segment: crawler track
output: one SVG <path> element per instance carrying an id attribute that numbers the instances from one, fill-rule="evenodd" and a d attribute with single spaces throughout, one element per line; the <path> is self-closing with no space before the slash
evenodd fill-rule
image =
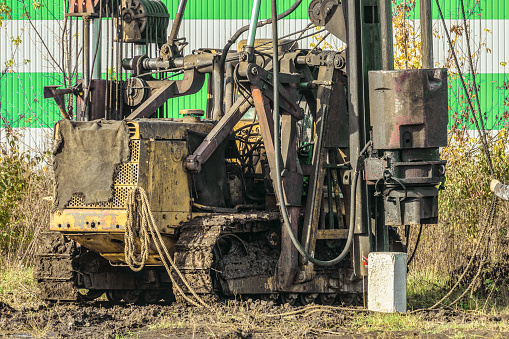
<path id="1" fill-rule="evenodd" d="M 337 304 L 362 304 L 362 296 L 355 293 L 341 292 L 318 293 L 311 291 L 295 293 L 285 293 L 266 291 L 255 292 L 261 283 L 274 276 L 280 253 L 277 243 L 271 243 L 280 222 L 278 213 L 266 212 L 253 212 L 230 214 L 213 214 L 197 217 L 180 227 L 174 257 L 175 263 L 194 292 L 206 302 L 212 304 L 220 299 L 229 298 L 238 294 L 254 299 L 258 298 L 296 305 L 317 302 L 330 305 Z M 52 301 L 64 301 L 93 300 L 105 291 L 109 300 L 114 303 L 123 300 L 128 303 L 157 303 L 162 299 L 172 302 L 173 294 L 179 303 L 186 304 L 186 299 L 174 287 L 171 295 L 171 284 L 148 286 L 121 285 L 121 281 L 141 280 L 144 272 L 135 273 L 124 267 L 112 267 L 101 257 L 95 254 L 98 258 L 97 265 L 93 264 L 93 254 L 61 234 L 54 232 L 43 232 L 40 237 L 34 274 L 39 286 L 41 299 Z M 78 292 L 78 288 L 83 288 L 83 277 L 94 272 L 98 273 L 110 271 L 118 280 L 115 286 L 104 286 L 83 295 Z M 189 299 L 194 299 L 192 293 L 178 277 L 177 271 L 171 273 Z M 229 289 L 240 281 L 249 285 L 243 290 L 251 292 L 235 292 Z M 323 276 L 333 276 L 333 271 L 328 272 L 316 271 Z M 83 250 L 92 255 L 90 258 L 82 254 Z M 165 276 L 164 270 L 159 270 Z M 165 281 L 169 279 L 166 275 Z"/>
<path id="2" fill-rule="evenodd" d="M 178 242 L 175 248 L 175 263 L 195 292 L 206 300 L 215 300 L 219 297 L 220 291 L 218 272 L 214 261 L 214 251 L 218 251 L 216 245 L 221 237 L 227 235 L 269 230 L 270 228 L 270 222 L 279 220 L 278 213 L 258 212 L 256 213 L 236 214 L 214 215 L 196 218 L 182 227 Z M 185 303 L 184 298 L 174 289 L 174 293 L 178 301 Z M 181 281 L 184 292 L 191 297 L 191 293 Z"/>
<path id="3" fill-rule="evenodd" d="M 45 300 L 58 301 L 77 301 L 79 296 L 76 287 L 75 289 L 76 273 L 73 267 L 73 258 L 77 253 L 76 242 L 66 239 L 64 235 L 56 232 L 42 232 L 39 236 L 39 240 L 34 271 L 34 277 L 37 281 L 39 288 L 40 298 Z"/>

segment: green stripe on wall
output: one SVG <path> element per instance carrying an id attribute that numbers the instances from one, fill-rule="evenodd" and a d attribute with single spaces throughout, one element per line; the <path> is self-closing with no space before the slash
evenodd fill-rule
<path id="1" fill-rule="evenodd" d="M 184 19 L 249 19 L 253 0 L 223 0 L 219 1 L 201 0 L 190 0 L 187 4 Z M 509 19 L 509 5 L 506 0 L 480 0 L 473 2 L 464 1 L 467 7 L 470 3 L 476 3 L 471 12 L 471 18 L 494 19 Z M 30 1 L 25 1 L 27 4 L 26 8 L 32 19 L 41 20 L 63 19 L 63 1 L 59 1 L 41 0 L 42 8 L 34 10 Z M 459 0 L 440 0 L 445 19 L 462 19 L 462 14 L 459 6 Z M 24 19 L 25 10 L 21 2 L 17 0 L 7 0 L 7 4 L 13 9 L 13 19 L 18 20 Z M 311 0 L 304 0 L 296 11 L 287 17 L 290 19 L 308 19 L 308 7 Z M 271 9 L 270 1 L 264 0 L 261 7 L 260 14 L 260 19 L 266 19 L 271 17 Z M 170 18 L 173 18 L 178 6 L 178 0 L 162 0 L 167 6 L 170 14 Z M 278 12 L 281 13 L 293 4 L 295 0 L 280 0 L 278 3 Z M 439 19 L 438 9 L 434 0 L 432 0 L 433 8 L 433 19 Z M 415 16 L 417 20 L 419 17 L 419 10 L 415 10 Z M 419 8 L 419 0 L 416 0 L 416 8 Z M 112 0 L 120 2 L 121 0 Z"/>
<path id="2" fill-rule="evenodd" d="M 53 99 L 43 99 L 43 87 L 49 85 L 62 84 L 61 74 L 57 73 L 7 73 L 0 79 L 0 100 L 1 104 L 0 117 L 0 128 L 4 128 L 6 124 L 14 128 L 26 127 L 27 128 L 52 128 L 55 122 L 61 119 L 59 111 L 55 104 Z M 168 104 L 168 112 L 165 112 L 165 118 L 179 118 L 179 109 L 206 109 L 207 89 L 207 81 L 202 88 L 197 94 L 171 99 Z"/>
<path id="3" fill-rule="evenodd" d="M 509 4 L 507 0 L 484 0 L 468 1 L 464 0 L 465 8 L 465 13 L 468 19 L 509 19 Z M 439 0 L 443 15 L 445 19 L 450 19 L 454 20 L 459 19 L 463 19 L 463 16 L 461 8 L 461 2 L 458 0 Z M 432 6 L 432 13 L 433 19 L 440 19 L 438 8 L 435 0 L 431 0 Z M 416 0 L 416 5 L 415 18 L 420 19 L 420 0 Z"/>
<path id="4" fill-rule="evenodd" d="M 228 0 L 214 1 L 204 0 L 196 1 L 188 1 L 184 15 L 184 19 L 250 19 L 251 10 L 253 1 L 246 1 Z M 62 1 L 56 1 L 43 0 L 39 2 L 44 6 L 35 11 L 31 6 L 25 6 L 31 18 L 37 20 L 54 20 L 63 18 L 63 8 Z M 287 17 L 289 19 L 308 19 L 308 7 L 311 0 L 303 0 L 300 6 L 292 14 Z M 8 0 L 7 3 L 13 9 L 13 19 L 18 20 L 24 19 L 25 7 L 17 0 Z M 271 17 L 271 2 L 266 0 L 262 2 L 260 10 L 260 19 L 266 19 Z M 163 0 L 167 7 L 171 18 L 175 15 L 178 5 L 179 0 Z M 282 0 L 278 2 L 278 12 L 281 13 L 292 5 L 296 1 L 292 0 Z"/>
<path id="5" fill-rule="evenodd" d="M 44 127 L 53 127 L 54 122 L 60 120 L 60 115 L 52 99 L 48 100 L 43 98 L 43 86 L 61 83 L 61 76 L 57 73 L 11 73 L 5 75 L 0 82 L 0 91 L 2 127 L 6 122 L 14 128 L 23 127 L 31 128 Z M 485 127 L 498 129 L 504 126 L 505 121 L 500 118 L 509 110 L 509 106 L 503 104 L 509 101 L 509 89 L 500 88 L 509 80 L 509 74 L 480 74 L 475 77 L 480 89 L 480 98 L 482 110 L 488 117 Z M 171 99 L 168 104 L 168 111 L 165 115 L 169 118 L 177 118 L 179 109 L 206 109 L 207 87 L 207 81 L 201 91 L 194 95 Z M 463 90 L 461 84 L 458 80 L 449 80 L 450 127 L 452 126 L 454 116 L 462 112 L 460 104 L 462 100 Z M 475 129 L 474 125 L 470 124 L 468 128 Z"/>
<path id="6" fill-rule="evenodd" d="M 503 89 L 504 83 L 509 84 L 509 74 L 477 74 L 476 79 L 477 85 L 480 86 L 480 101 L 482 112 L 487 118 L 484 126 L 489 129 L 499 129 L 505 126 L 506 128 L 509 121 L 503 120 L 503 116 L 509 109 L 509 89 Z M 461 116 L 464 111 L 461 107 L 466 107 L 467 103 L 464 95 L 464 91 L 461 83 L 458 78 L 454 80 L 449 80 L 449 128 L 452 127 L 455 115 Z M 466 81 L 469 88 L 472 85 L 470 81 L 471 76 L 467 75 Z M 471 123 L 467 126 L 471 129 L 476 129 L 475 124 Z M 477 106 L 474 99 L 474 106 Z"/>

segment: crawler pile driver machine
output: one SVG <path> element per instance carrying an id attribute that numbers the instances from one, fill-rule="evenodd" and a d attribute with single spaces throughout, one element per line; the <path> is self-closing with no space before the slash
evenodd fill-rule
<path id="1" fill-rule="evenodd" d="M 261 0 L 254 0 L 250 24 L 238 30 L 223 48 L 202 48 L 185 55 L 186 39 L 178 36 L 187 1 L 181 0 L 168 37 L 169 19 L 168 8 L 159 0 L 68 0 L 66 12 L 66 32 L 71 49 L 78 48 L 82 77 L 65 87 L 45 86 L 45 96 L 54 100 L 64 118 L 55 125 L 53 159 L 56 184 L 53 210 L 48 231 L 41 234 L 35 274 L 43 297 L 48 300 L 91 300 L 105 293 L 110 301 L 153 302 L 178 299 L 197 305 L 208 299 L 242 296 L 273 299 L 292 304 L 355 302 L 365 287 L 367 270 L 365 259 L 371 251 L 405 251 L 405 242 L 394 229 L 401 226 L 407 235 L 414 226 L 437 223 L 439 186 L 445 181 L 445 162 L 440 159 L 439 148 L 447 144 L 447 71 L 433 68 L 429 1 L 421 1 L 423 69 L 394 70 L 391 0 L 311 0 L 308 8 L 310 24 L 292 36 L 278 37 L 278 21 L 303 5 L 299 0 L 278 15 L 276 0 L 272 0 L 272 19 L 258 20 Z M 300 49 L 298 40 L 319 26 L 345 44 L 344 50 Z M 169 100 L 197 93 L 206 83 L 208 90 L 206 110 L 179 106 L 181 116 L 169 111 Z M 254 39 L 258 27 L 272 24 L 272 39 Z M 71 23 L 81 23 L 79 34 L 72 31 Z M 237 41 L 245 31 L 248 39 Z M 103 69 L 110 71 L 101 79 Z"/>

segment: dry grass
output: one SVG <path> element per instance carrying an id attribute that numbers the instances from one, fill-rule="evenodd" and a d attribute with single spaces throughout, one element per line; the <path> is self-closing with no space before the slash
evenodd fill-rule
<path id="1" fill-rule="evenodd" d="M 37 302 L 35 282 L 32 277 L 32 261 L 35 251 L 35 240 L 43 228 L 48 227 L 52 201 L 43 198 L 53 195 L 53 176 L 51 170 L 45 165 L 48 160 L 46 156 L 40 154 L 35 156 L 25 152 L 20 152 L 16 144 L 9 144 L 1 143 L 0 148 L 1 152 L 0 161 L 0 170 L 3 180 L 0 195 L 2 207 L 11 209 L 4 213 L 0 227 L 0 289 L 0 300 L 14 306 L 26 305 Z"/>
<path id="2" fill-rule="evenodd" d="M 490 337 L 498 335 L 503 338 L 509 331 L 509 322 L 483 313 L 447 312 L 443 314 L 434 313 L 402 314 L 389 314 L 347 309 L 339 307 L 308 306 L 288 311 L 284 305 L 279 307 L 271 307 L 259 301 L 253 302 L 247 302 L 230 302 L 215 307 L 212 312 L 196 308 L 191 308 L 184 314 L 177 312 L 162 315 L 159 320 L 149 325 L 149 331 L 139 332 L 141 337 L 157 337 L 158 333 L 186 335 L 192 336 L 198 333 L 205 333 L 212 337 L 313 337 L 325 335 L 332 335 L 354 337 L 367 335 L 371 333 L 388 337 L 399 337 L 440 334 L 449 337 L 471 337 L 481 331 L 488 333 Z"/>

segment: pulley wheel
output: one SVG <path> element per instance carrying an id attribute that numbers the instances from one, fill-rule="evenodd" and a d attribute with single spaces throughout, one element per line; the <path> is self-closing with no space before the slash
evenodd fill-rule
<path id="1" fill-rule="evenodd" d="M 145 98 L 148 90 L 147 85 L 145 81 L 139 78 L 133 77 L 130 77 L 124 86 L 123 94 L 124 102 L 128 105 L 133 107 L 141 104 Z"/>

